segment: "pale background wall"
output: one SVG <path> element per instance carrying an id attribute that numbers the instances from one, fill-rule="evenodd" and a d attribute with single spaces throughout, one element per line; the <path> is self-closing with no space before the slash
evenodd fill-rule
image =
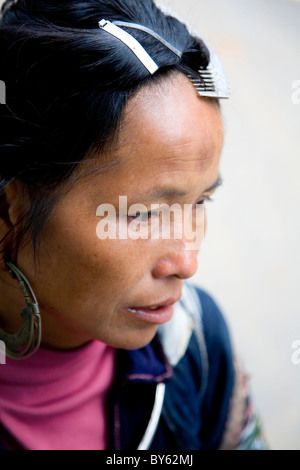
<path id="1" fill-rule="evenodd" d="M 207 210 L 209 225 L 205 247 L 199 257 L 199 269 L 194 281 L 212 293 L 224 312 L 230 326 L 235 346 L 249 373 L 254 397 L 265 424 L 265 428 L 271 447 L 275 449 L 300 449 L 300 365 L 291 364 L 292 342 L 300 339 L 300 223 L 299 219 L 300 195 L 299 177 L 300 173 L 300 105 L 292 102 L 292 83 L 300 78 L 300 0 L 165 0 L 165 4 L 173 8 L 187 21 L 200 32 L 201 36 L 212 46 L 221 58 L 231 84 L 232 99 L 222 105 L 226 130 L 226 140 L 221 168 L 224 184 Z"/>

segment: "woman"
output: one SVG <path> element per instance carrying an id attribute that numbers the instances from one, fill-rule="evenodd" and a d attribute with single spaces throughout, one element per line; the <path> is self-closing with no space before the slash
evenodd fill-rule
<path id="1" fill-rule="evenodd" d="M 0 337 L 8 359 L 0 371 L 0 441 L 5 449 L 204 449 L 261 447 L 257 431 L 246 434 L 254 422 L 233 358 L 227 328 L 217 306 L 207 294 L 185 283 L 197 270 L 197 253 L 203 236 L 192 243 L 185 231 L 175 237 L 175 225 L 183 227 L 186 220 L 202 234 L 204 230 L 203 205 L 219 184 L 219 162 L 223 140 L 223 129 L 218 100 L 228 96 L 228 90 L 218 65 L 201 39 L 191 36 L 183 23 L 159 10 L 152 1 L 125 0 L 51 1 L 18 0 L 4 2 L 0 27 L 1 79 L 6 85 L 6 105 L 1 107 L 1 282 Z M 169 236 L 164 237 L 163 214 L 169 211 Z"/>

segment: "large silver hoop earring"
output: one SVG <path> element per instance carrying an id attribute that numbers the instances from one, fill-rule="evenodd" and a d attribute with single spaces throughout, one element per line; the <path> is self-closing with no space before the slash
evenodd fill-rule
<path id="1" fill-rule="evenodd" d="M 17 267 L 12 262 L 5 262 L 9 269 L 9 272 L 12 278 L 17 280 L 18 282 L 26 302 L 26 307 L 22 310 L 21 315 L 23 319 L 23 323 L 18 333 L 14 334 L 9 334 L 0 329 L 0 339 L 4 342 L 6 350 L 6 355 L 11 358 L 19 360 L 29 358 L 39 349 L 41 341 L 41 320 L 38 303 L 34 293 L 27 279 Z"/>

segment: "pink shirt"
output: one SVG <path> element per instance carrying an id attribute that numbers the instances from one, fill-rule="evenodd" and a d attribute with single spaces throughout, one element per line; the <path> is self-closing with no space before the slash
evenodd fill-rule
<path id="1" fill-rule="evenodd" d="M 7 431 L 21 444 L 22 448 L 32 450 L 103 450 L 107 448 L 107 400 L 114 376 L 114 365 L 115 353 L 114 349 L 97 341 L 93 341 L 76 350 L 63 352 L 41 349 L 33 356 L 26 360 L 18 361 L 7 358 L 5 364 L 0 365 L 0 422 Z"/>

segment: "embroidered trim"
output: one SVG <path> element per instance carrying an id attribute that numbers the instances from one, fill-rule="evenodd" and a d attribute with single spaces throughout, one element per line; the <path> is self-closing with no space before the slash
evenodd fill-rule
<path id="1" fill-rule="evenodd" d="M 219 450 L 266 450 L 268 446 L 262 432 L 262 428 L 258 416 L 254 413 L 249 396 L 249 389 L 248 384 L 249 378 L 243 371 L 240 364 L 236 359 L 235 364 L 235 383 L 230 405 L 228 417 L 225 430 Z"/>

